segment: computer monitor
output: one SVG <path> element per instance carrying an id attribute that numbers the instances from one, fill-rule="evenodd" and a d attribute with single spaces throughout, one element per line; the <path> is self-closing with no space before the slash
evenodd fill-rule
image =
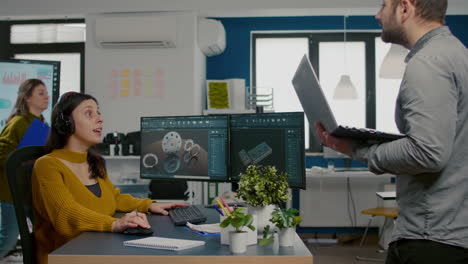
<path id="1" fill-rule="evenodd" d="M 240 179 L 239 174 L 244 171 L 251 164 L 275 166 L 279 172 L 286 172 L 288 175 L 288 182 L 291 188 L 298 188 L 305 189 L 305 158 L 304 135 L 304 112 L 289 112 L 287 113 L 269 113 L 247 114 L 234 114 L 230 116 L 230 153 L 231 181 L 237 181 Z"/>
<path id="2" fill-rule="evenodd" d="M 188 116 L 166 117 L 141 117 L 141 144 L 140 177 L 147 179 L 175 179 L 197 181 L 195 180 L 208 181 L 228 181 L 228 138 L 229 134 L 228 125 L 228 116 L 224 115 L 217 115 L 213 116 Z"/>
<path id="3" fill-rule="evenodd" d="M 16 101 L 19 87 L 22 82 L 32 78 L 41 79 L 45 84 L 48 90 L 50 97 L 48 108 L 42 113 L 48 123 L 50 124 L 51 112 L 52 108 L 59 96 L 60 72 L 60 61 L 47 61 L 19 59 L 0 59 L 0 75 L 1 79 L 0 86 L 0 131 L 4 127 L 8 118 L 11 114 Z"/>

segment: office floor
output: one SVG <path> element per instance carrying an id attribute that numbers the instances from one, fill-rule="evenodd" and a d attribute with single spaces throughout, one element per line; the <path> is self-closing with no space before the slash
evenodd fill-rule
<path id="1" fill-rule="evenodd" d="M 356 264 L 379 263 L 384 263 L 383 260 L 385 259 L 386 253 L 377 252 L 381 249 L 377 245 L 376 237 L 370 237 L 362 247 L 359 247 L 359 238 L 349 239 L 338 239 L 338 243 L 333 244 L 319 243 L 307 243 L 308 237 L 306 236 L 301 236 L 309 249 L 313 255 L 314 264 Z M 382 259 L 382 262 L 356 261 L 356 256 Z"/>

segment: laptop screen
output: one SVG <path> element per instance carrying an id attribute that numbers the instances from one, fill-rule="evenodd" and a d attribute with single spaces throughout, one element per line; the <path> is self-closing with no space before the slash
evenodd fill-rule
<path id="1" fill-rule="evenodd" d="M 328 131 L 332 131 L 337 127 L 337 123 L 320 85 L 316 74 L 306 54 L 304 55 L 298 67 L 292 80 L 292 83 L 302 106 L 310 124 L 313 125 L 315 121 L 320 121 Z M 313 133 L 316 140 L 319 140 L 317 136 Z"/>

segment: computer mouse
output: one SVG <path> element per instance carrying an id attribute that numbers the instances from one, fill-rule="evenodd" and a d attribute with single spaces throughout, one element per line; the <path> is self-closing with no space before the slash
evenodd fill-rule
<path id="1" fill-rule="evenodd" d="M 131 227 L 127 228 L 123 233 L 125 234 L 141 236 L 149 236 L 153 234 L 153 230 L 151 228 L 147 229 L 140 226 L 132 228 Z"/>

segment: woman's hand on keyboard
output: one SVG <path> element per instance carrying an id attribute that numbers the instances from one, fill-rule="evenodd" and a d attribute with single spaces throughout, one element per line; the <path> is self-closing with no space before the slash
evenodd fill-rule
<path id="1" fill-rule="evenodd" d="M 170 209 L 178 207 L 184 207 L 188 206 L 188 204 L 179 202 L 174 202 L 172 203 L 152 203 L 150 206 L 149 211 L 153 213 L 158 213 L 163 215 L 167 215 L 169 214 L 167 210 L 165 209 Z"/>

